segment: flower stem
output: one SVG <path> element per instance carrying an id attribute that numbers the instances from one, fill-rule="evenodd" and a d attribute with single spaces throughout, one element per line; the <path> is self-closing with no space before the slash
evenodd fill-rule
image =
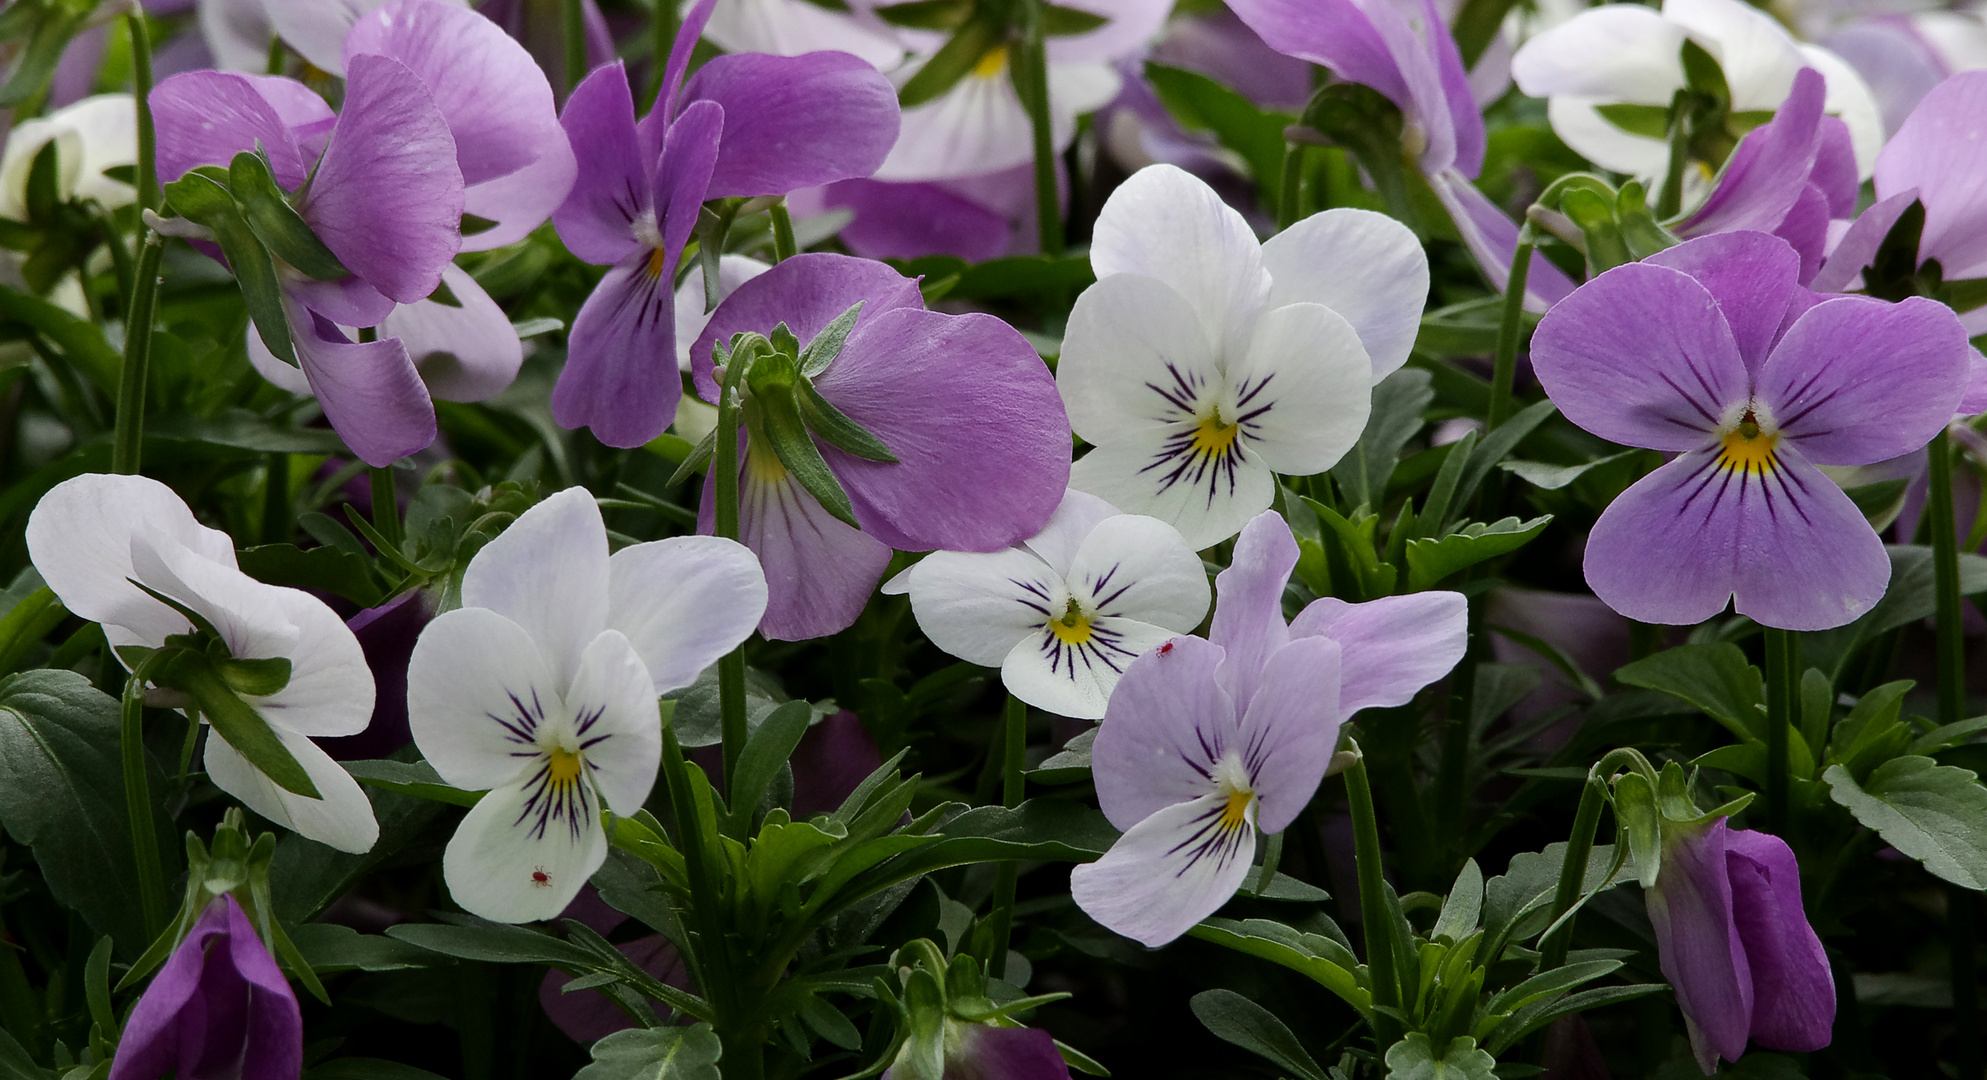
<path id="1" fill-rule="evenodd" d="M 135 182 L 140 219 L 144 210 L 156 210 L 159 205 L 159 191 L 156 170 L 156 133 L 149 98 L 153 85 L 151 46 L 148 25 L 143 11 L 134 6 L 133 12 L 126 16 L 133 64 L 133 85 L 137 122 L 137 155 Z"/>
<path id="2" fill-rule="evenodd" d="M 739 539 L 739 462 L 740 390 L 743 373 L 751 359 L 748 348 L 742 348 L 727 367 L 718 405 L 718 428 L 710 481 L 716 485 L 714 500 L 715 535 L 735 541 Z M 742 645 L 718 660 L 723 774 L 727 793 L 748 735 L 744 681 L 744 654 Z"/>
<path id="3" fill-rule="evenodd" d="M 568 96 L 586 74 L 588 54 L 584 10 L 584 0 L 563 0 L 562 29 L 566 89 Z M 668 0 L 656 0 L 659 6 Z"/>
<path id="4" fill-rule="evenodd" d="M 1934 566 L 1938 712 L 1940 725 L 1955 723 L 1962 719 L 1966 698 L 1962 612 L 1958 565 L 1958 542 L 1953 497 L 1950 437 L 1943 431 L 1926 447 L 1930 472 L 1928 500 Z M 1960 1080 L 1977 1080 L 1982 1074 L 1982 1047 L 1978 1024 L 1977 964 L 1975 959 L 1978 906 L 1972 892 L 1953 884 L 1948 886 L 1947 929 L 1952 997 L 1955 1014 L 1955 1063 Z"/>
<path id="5" fill-rule="evenodd" d="M 1580 896 L 1602 810 L 1606 802 L 1606 782 L 1597 769 L 1587 777 L 1569 838 L 1553 901 L 1552 918 L 1555 922 L 1566 916 Z M 1572 937 L 1573 919 L 1569 918 L 1541 942 L 1540 972 L 1549 971 L 1564 965 Z"/>
<path id="6" fill-rule="evenodd" d="M 1278 231 L 1287 229 L 1294 225 L 1301 217 L 1300 199 L 1304 161 L 1308 145 L 1297 142 L 1287 142 L 1283 161 L 1278 206 Z"/>
<path id="7" fill-rule="evenodd" d="M 1770 827 L 1775 833 L 1784 833 L 1787 824 L 1789 751 L 1788 732 L 1794 720 L 1794 682 L 1790 677 L 1794 647 L 1791 632 L 1771 627 L 1765 629 L 1767 717 L 1767 816 Z"/>
<path id="8" fill-rule="evenodd" d="M 122 700 L 121 753 L 128 823 L 138 880 L 143 930 L 147 940 L 154 939 L 163 927 L 165 889 L 161 857 L 157 846 L 143 732 L 144 686 L 162 650 L 148 656 L 127 679 Z"/>
<path id="9" fill-rule="evenodd" d="M 1515 358 L 1522 331 L 1523 305 L 1535 243 L 1528 225 L 1522 227 L 1509 270 L 1495 354 L 1490 403 L 1486 423 L 1488 429 L 1496 429 L 1510 413 L 1515 379 Z"/>
<path id="10" fill-rule="evenodd" d="M 986 966 L 990 976 L 997 978 L 1005 977 L 1018 875 L 1018 864 L 1012 860 L 1004 860 L 997 865 L 991 917 L 993 924 L 992 940 Z M 1004 719 L 1003 806 L 1012 809 L 1019 806 L 1025 793 L 1023 770 L 1025 760 L 1027 705 L 1011 694 L 1006 703 Z"/>
<path id="11" fill-rule="evenodd" d="M 1033 139 L 1033 154 L 1039 240 L 1043 255 L 1057 257 L 1063 253 L 1064 243 L 1060 193 L 1056 173 L 1056 157 L 1049 108 L 1049 93 L 1041 0 L 1024 0 L 1020 64 L 1016 68 L 1018 88 L 1029 116 Z"/>
<path id="12" fill-rule="evenodd" d="M 398 517 L 396 493 L 391 466 L 383 467 L 369 467 L 370 481 L 370 497 L 373 525 L 383 537 L 398 550 L 402 540 L 401 525 Z"/>
<path id="13" fill-rule="evenodd" d="M 651 26 L 653 56 L 652 61 L 654 90 L 647 96 L 652 101 L 661 93 L 668 59 L 673 49 L 678 30 L 677 8 L 673 0 L 651 0 L 653 7 Z"/>
<path id="14" fill-rule="evenodd" d="M 1668 156 L 1665 180 L 1657 201 L 1656 216 L 1658 221 L 1667 221 L 1677 216 L 1681 209 L 1683 176 L 1686 168 L 1689 143 L 1688 122 L 1688 90 L 1677 90 L 1671 105 Z"/>
<path id="15" fill-rule="evenodd" d="M 1383 1052 L 1400 1037 L 1399 1023 L 1378 1009 L 1400 1007 L 1400 986 L 1393 944 L 1392 915 L 1386 894 L 1376 816 L 1364 758 L 1361 754 L 1345 772 L 1349 809 L 1354 828 L 1355 856 L 1363 933 L 1372 980 L 1374 1012 L 1370 1018 L 1377 1048 Z M 1358 754 L 1356 742 L 1351 748 Z"/>
<path id="16" fill-rule="evenodd" d="M 152 333 L 160 281 L 158 272 L 165 239 L 148 229 L 138 258 L 125 327 L 125 347 L 115 416 L 111 471 L 123 474 L 137 474 L 140 469 L 144 416 Z"/>
<path id="17" fill-rule="evenodd" d="M 783 198 L 770 208 L 770 212 L 775 251 L 775 262 L 781 262 L 797 254 L 797 249 L 790 212 Z"/>

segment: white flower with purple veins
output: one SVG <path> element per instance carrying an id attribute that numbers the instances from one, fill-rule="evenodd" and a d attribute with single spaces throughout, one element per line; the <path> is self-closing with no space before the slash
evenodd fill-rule
<path id="1" fill-rule="evenodd" d="M 1026 703 L 1073 718 L 1101 719 L 1112 692 L 1131 660 L 1170 637 L 1197 627 L 1207 611 L 1211 594 L 1201 560 L 1175 529 L 1151 517 L 1121 514 L 1097 497 L 1070 490 L 1042 532 L 1019 545 L 993 553 L 937 552 L 885 584 L 884 593 L 908 593 L 920 626 L 934 645 L 969 662 L 1000 668 L 1006 689 Z"/>
<path id="2" fill-rule="evenodd" d="M 1176 527 L 1196 550 L 1224 540 L 1272 503 L 1276 474 L 1307 475 L 1332 467 L 1357 441 L 1370 412 L 1370 386 L 1405 363 L 1417 332 L 1429 282 L 1427 258 L 1411 230 L 1382 214 L 1338 208 L 1308 218 L 1261 244 L 1245 220 L 1204 182 L 1170 165 L 1142 169 L 1110 196 L 1097 221 L 1090 256 L 1099 280 L 1078 298 L 1069 321 L 1056 377 L 1073 430 L 1094 448 L 1074 465 L 1071 484 L 1130 513 L 1148 514 Z"/>
<path id="3" fill-rule="evenodd" d="M 462 608 L 435 618 L 416 644 L 408 669 L 409 720 L 416 744 L 445 781 L 464 790 L 487 790 L 461 823 L 443 855 L 444 875 L 453 896 L 464 909 L 493 921 L 522 922 L 557 916 L 605 859 L 607 845 L 599 810 L 632 815 L 649 795 L 659 766 L 661 739 L 657 697 L 684 685 L 751 634 L 763 614 L 768 593 L 756 556 L 734 541 L 694 535 L 635 545 L 609 555 L 605 527 L 592 495 L 575 486 L 532 508 L 476 555 L 464 573 Z"/>

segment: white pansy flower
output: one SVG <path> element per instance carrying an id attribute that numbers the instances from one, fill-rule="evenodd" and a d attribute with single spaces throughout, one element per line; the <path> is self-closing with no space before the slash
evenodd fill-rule
<path id="1" fill-rule="evenodd" d="M 1425 253 L 1409 229 L 1382 214 L 1341 208 L 1311 216 L 1262 245 L 1242 217 L 1203 182 L 1176 167 L 1155 164 L 1140 171 L 1111 194 L 1095 226 L 1090 258 L 1099 280 L 1079 297 L 1070 318 L 1058 366 L 1058 383 L 1075 433 L 1094 447 L 1074 465 L 1071 484 L 1130 513 L 1148 514 L 1176 527 L 1196 550 L 1228 538 L 1272 503 L 1276 473 L 1305 476 L 1329 468 L 1359 439 L 1370 410 L 1370 386 L 1405 363 L 1417 332 L 1430 281 Z"/>
<path id="2" fill-rule="evenodd" d="M 228 535 L 200 525 L 184 502 L 163 483 L 137 476 L 86 474 L 61 483 L 42 498 L 30 518 L 25 535 L 33 564 L 70 612 L 101 624 L 109 646 L 161 647 L 167 637 L 193 630 L 185 616 L 133 584 L 134 580 L 195 612 L 213 626 L 236 660 L 286 658 L 292 667 L 286 687 L 267 696 L 243 695 L 304 770 L 322 797 L 316 800 L 279 788 L 210 728 L 204 760 L 210 780 L 258 814 L 311 839 L 353 854 L 368 851 L 379 832 L 370 803 L 354 779 L 310 739 L 354 735 L 366 729 L 374 708 L 374 679 L 354 634 L 327 605 L 306 592 L 262 583 L 239 571 Z"/>
<path id="3" fill-rule="evenodd" d="M 1112 691 L 1128 664 L 1148 649 L 1201 623 L 1211 599 L 1207 578 L 1198 556 L 1174 528 L 1151 517 L 1121 514 L 1100 498 L 1071 490 L 1040 534 L 1016 547 L 993 553 L 935 552 L 883 586 L 886 594 L 908 593 L 920 627 L 937 647 L 971 663 L 1000 668 L 1006 689 L 1024 702 L 1068 717 L 1100 720 Z"/>
<path id="4" fill-rule="evenodd" d="M 653 788 L 661 750 L 657 696 L 684 685 L 754 632 L 766 606 L 766 584 L 755 555 L 732 540 L 694 535 L 635 545 L 609 556 L 604 524 L 592 495 L 577 486 L 554 495 L 526 513 L 476 555 L 464 573 L 461 608 L 435 618 L 416 644 L 408 670 L 409 718 L 416 744 L 445 781 L 463 790 L 489 790 L 462 821 L 443 856 L 444 877 L 461 907 L 488 920 L 519 922 L 550 918 L 562 911 L 605 858 L 607 844 L 599 815 L 602 805 L 623 816 L 636 813 Z"/>
<path id="5" fill-rule="evenodd" d="M 135 201 L 135 190 L 130 184 L 104 175 L 105 170 L 137 163 L 137 132 L 135 102 L 131 94 L 104 94 L 83 99 L 40 118 L 20 122 L 7 133 L 4 151 L 0 151 L 0 219 L 25 220 L 27 216 L 27 187 L 34 160 L 48 143 L 55 143 L 56 186 L 58 199 L 93 199 L 107 208 L 117 208 Z"/>

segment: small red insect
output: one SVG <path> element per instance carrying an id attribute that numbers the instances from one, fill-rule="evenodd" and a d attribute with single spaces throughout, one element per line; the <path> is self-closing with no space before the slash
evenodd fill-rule
<path id="1" fill-rule="evenodd" d="M 541 867 L 533 869 L 531 876 L 532 884 L 537 887 L 550 887 L 551 883 L 551 876 Z"/>
<path id="2" fill-rule="evenodd" d="M 1174 645 L 1172 641 L 1167 641 L 1160 646 L 1157 651 L 1162 655 L 1170 653 L 1173 649 Z"/>

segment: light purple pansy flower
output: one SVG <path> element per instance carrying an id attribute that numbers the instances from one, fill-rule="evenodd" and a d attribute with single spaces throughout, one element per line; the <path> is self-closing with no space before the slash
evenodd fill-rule
<path id="1" fill-rule="evenodd" d="M 1070 1080 L 1070 1070 L 1058 1051 L 1053 1037 L 1046 1030 L 1024 1027 L 1000 1027 L 949 1019 L 945 1021 L 943 1071 L 939 1080 Z M 912 1068 L 894 1065 L 883 1073 L 882 1080 L 915 1080 L 917 1074 Z"/>
<path id="2" fill-rule="evenodd" d="M 1830 32 L 1819 42 L 1851 64 L 1867 83 L 1880 108 L 1886 131 L 1895 133 L 1926 93 L 1955 73 L 1987 67 L 1987 24 L 1976 10 L 1925 10 L 1869 15 Z"/>
<path id="3" fill-rule="evenodd" d="M 1644 892 L 1647 909 L 1656 933 L 1661 970 L 1675 991 L 1697 1061 L 1707 1076 L 1716 1072 L 1718 1059 L 1738 1060 L 1750 1040 L 1769 1049 L 1812 1052 L 1829 1044 L 1837 1001 L 1827 956 L 1803 910 L 1798 862 L 1786 842 L 1770 834 L 1729 828 L 1722 817 L 1707 828 L 1664 843 L 1659 879 Z"/>
<path id="4" fill-rule="evenodd" d="M 858 302 L 864 308 L 838 357 L 812 381 L 822 397 L 883 442 L 898 459 L 894 464 L 863 460 L 817 440 L 822 456 L 850 497 L 860 532 L 832 516 L 789 474 L 770 450 L 740 433 L 740 538 L 761 557 L 771 596 L 760 630 L 771 639 L 798 640 L 831 634 L 853 624 L 896 550 L 998 551 L 1041 532 L 1068 487 L 1070 452 L 1068 420 L 1049 369 L 1022 336 L 998 318 L 982 314 L 948 315 L 924 310 L 917 284 L 884 264 L 833 254 L 799 255 L 742 284 L 718 309 L 692 349 L 693 372 L 700 395 L 717 400 L 711 345 L 745 331 L 767 334 L 783 322 L 804 344 Z M 705 484 L 699 530 L 713 529 L 715 484 Z"/>
<path id="5" fill-rule="evenodd" d="M 172 1072 L 180 1077 L 230 1076 L 245 1080 L 294 1080 L 303 1066 L 302 1025 L 298 1004 L 286 978 L 232 895 L 214 899 L 150 984 L 125 1023 L 108 1080 L 155 1080 Z"/>
<path id="6" fill-rule="evenodd" d="M 605 444 L 622 447 L 643 445 L 663 432 L 673 418 L 682 388 L 674 365 L 673 275 L 705 199 L 774 195 L 871 173 L 882 162 L 897 134 L 899 115 L 894 89 L 877 70 L 847 53 L 819 52 L 791 58 L 750 53 L 716 57 L 684 83 L 690 55 L 715 0 L 702 0 L 684 19 L 655 107 L 638 123 L 624 66 L 601 67 L 574 90 L 561 119 L 581 163 L 580 179 L 553 219 L 566 246 L 583 261 L 612 266 L 573 321 L 566 365 L 552 394 L 554 417 L 563 428 L 589 427 Z"/>
<path id="7" fill-rule="evenodd" d="M 1150 946 L 1165 945 L 1220 908 L 1241 885 L 1254 855 L 1256 831 L 1280 833 L 1310 801 L 1332 758 L 1343 722 L 1363 707 L 1401 705 L 1461 659 L 1467 634 L 1466 601 L 1455 592 L 1424 592 L 1358 604 L 1322 598 L 1286 625 L 1281 600 L 1299 551 L 1284 519 L 1268 510 L 1246 525 L 1235 544 L 1232 565 L 1215 580 L 1218 598 L 1208 640 L 1178 636 L 1133 661 L 1116 687 L 1092 750 L 1093 773 L 1103 813 L 1125 833 L 1101 859 L 1071 872 L 1075 902 L 1102 925 Z"/>
<path id="8" fill-rule="evenodd" d="M 1920 297 L 1893 304 L 1865 297 L 1823 298 L 1798 286 L 1799 257 L 1782 239 L 1743 231 L 1701 238 L 1601 275 L 1547 315 L 1533 339 L 1532 357 L 1540 381 L 1566 418 L 1605 439 L 1680 455 L 1630 487 L 1603 512 L 1588 540 L 1585 577 L 1596 594 L 1621 614 L 1646 623 L 1690 624 L 1714 616 L 1735 598 L 1737 611 L 1771 627 L 1812 631 L 1845 624 L 1869 609 L 1885 592 L 1891 567 L 1878 537 L 1852 501 L 1815 466 L 1869 464 L 1917 449 L 1942 429 L 1959 401 L 1972 353 L 1959 322 L 1945 306 Z"/>

